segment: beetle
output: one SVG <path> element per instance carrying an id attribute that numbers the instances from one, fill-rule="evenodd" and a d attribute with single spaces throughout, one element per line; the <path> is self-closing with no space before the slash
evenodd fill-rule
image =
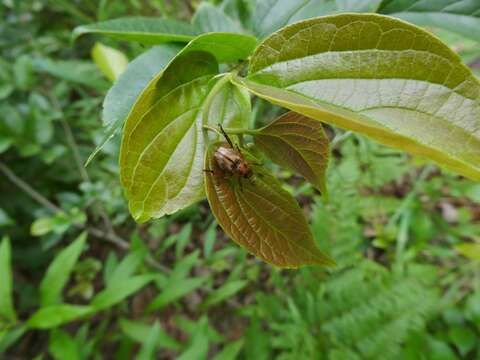
<path id="1" fill-rule="evenodd" d="M 251 167 L 243 155 L 239 146 L 233 143 L 223 128 L 221 124 L 219 124 L 220 130 L 227 141 L 228 145 L 229 146 L 223 145 L 218 146 L 213 155 L 218 167 L 226 173 L 238 178 L 240 186 L 242 186 L 241 179 L 250 179 L 254 175 Z M 205 172 L 214 173 L 214 170 L 204 170 Z M 256 163 L 251 165 L 257 165 Z"/>

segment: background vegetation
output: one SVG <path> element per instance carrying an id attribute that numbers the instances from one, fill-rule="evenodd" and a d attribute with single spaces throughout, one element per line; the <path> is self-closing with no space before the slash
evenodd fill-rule
<path id="1" fill-rule="evenodd" d="M 198 4 L 194 1 L 78 1 L 4 0 L 0 6 L 0 175 L 0 230 L 3 240 L 0 247 L 0 354 L 6 358 L 70 359 L 119 358 L 200 359 L 204 358 L 227 359 L 476 359 L 480 357 L 480 185 L 408 155 L 373 143 L 364 137 L 328 128 L 332 141 L 332 164 L 328 179 L 330 201 L 324 202 L 309 184 L 294 175 L 272 166 L 278 177 L 288 180 L 289 188 L 308 213 L 317 242 L 337 260 L 338 266 L 330 272 L 311 266 L 298 271 L 276 270 L 247 254 L 219 231 L 205 201 L 170 216 L 138 227 L 130 217 L 118 181 L 118 138 L 111 141 L 85 170 L 83 164 L 103 136 L 100 117 L 102 100 L 110 84 L 91 60 L 90 52 L 96 39 L 88 36 L 71 45 L 71 30 L 77 25 L 128 15 L 163 15 L 188 20 Z M 433 29 L 474 68 L 480 66 L 480 43 Z M 253 122 L 265 124 L 282 110 L 255 99 Z M 102 39 L 106 44 L 124 52 L 130 60 L 143 51 L 142 46 Z M 13 280 L 13 305 L 8 301 L 10 276 Z"/>

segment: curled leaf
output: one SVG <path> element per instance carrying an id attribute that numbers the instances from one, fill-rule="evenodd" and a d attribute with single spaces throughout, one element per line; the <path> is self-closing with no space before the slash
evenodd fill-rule
<path id="1" fill-rule="evenodd" d="M 254 178 L 238 180 L 239 178 L 223 172 L 213 157 L 213 152 L 219 144 L 212 146 L 206 154 L 205 161 L 205 168 L 214 172 L 205 172 L 206 193 L 211 209 L 217 220 L 228 236 L 251 253 L 257 256 L 266 262 L 279 267 L 290 268 L 296 268 L 303 265 L 316 264 L 328 266 L 335 264 L 329 257 L 318 249 L 316 245 L 304 215 L 296 200 L 286 191 L 282 187 L 272 175 L 262 168 L 254 167 Z M 253 164 L 254 160 L 249 154 L 245 152 L 246 159 Z"/>
<path id="2" fill-rule="evenodd" d="M 293 112 L 289 112 L 281 116 L 259 131 L 254 138 L 256 146 L 276 163 L 302 175 L 320 191 L 324 194 L 326 191 L 325 178 L 325 174 L 328 163 L 328 140 L 320 122 Z"/>

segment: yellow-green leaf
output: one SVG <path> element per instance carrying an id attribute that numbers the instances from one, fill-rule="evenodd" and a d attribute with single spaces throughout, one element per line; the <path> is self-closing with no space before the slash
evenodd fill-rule
<path id="1" fill-rule="evenodd" d="M 328 163 L 328 140 L 320 122 L 293 112 L 289 112 L 281 116 L 265 127 L 259 130 L 255 135 L 254 140 L 259 149 L 267 155 L 271 160 L 280 165 L 288 168 L 300 174 L 324 194 L 326 191 L 325 178 L 325 174 Z"/>
<path id="2" fill-rule="evenodd" d="M 480 244 L 476 243 L 462 243 L 457 245 L 456 244 L 455 248 L 460 254 L 470 259 L 475 260 L 480 260 Z"/>
<path id="3" fill-rule="evenodd" d="M 16 322 L 16 314 L 13 303 L 13 279 L 11 265 L 11 247 L 9 238 L 4 237 L 0 243 L 0 325 L 6 322 Z"/>
<path id="4" fill-rule="evenodd" d="M 118 50 L 111 47 L 105 45 L 97 41 L 92 49 L 91 54 L 93 60 L 100 70 L 110 81 L 114 82 L 125 70 L 128 64 L 128 59 L 125 54 Z"/>
<path id="5" fill-rule="evenodd" d="M 108 36 L 122 40 L 139 42 L 148 45 L 153 45 L 168 42 L 187 42 L 193 39 L 198 33 L 194 27 L 187 23 L 179 21 L 161 18 L 145 17 L 124 17 L 80 26 L 75 28 L 72 34 L 74 40 L 78 37 L 84 34 L 98 34 Z"/>
<path id="6" fill-rule="evenodd" d="M 279 267 L 294 268 L 309 264 L 332 265 L 333 261 L 318 249 L 309 228 L 303 212 L 293 197 L 285 191 L 273 176 L 263 169 L 255 167 L 255 177 L 248 179 L 242 179 L 241 187 L 238 178 L 230 176 L 222 171 L 213 157 L 213 152 L 218 145 L 214 145 L 207 151 L 205 161 L 205 168 L 213 171 L 214 173 L 205 172 L 207 197 L 212 211 L 218 222 L 226 233 L 233 240 L 248 251 L 269 263 Z M 252 158 L 245 153 L 250 162 L 254 162 Z"/>
<path id="7" fill-rule="evenodd" d="M 204 198 L 203 173 L 204 142 L 202 126 L 206 117 L 215 124 L 220 123 L 233 127 L 243 125 L 249 120 L 250 102 L 248 93 L 227 81 L 231 77 L 213 77 L 218 71 L 218 62 L 232 58 L 240 59 L 252 49 L 251 37 L 238 34 L 223 34 L 211 33 L 197 38 L 184 48 L 145 88 L 137 99 L 127 118 L 124 128 L 120 156 L 120 178 L 129 202 L 129 209 L 134 218 L 140 222 L 170 214 Z M 216 47 L 212 47 L 210 41 L 217 42 Z M 236 39 L 238 43 L 229 43 Z"/>
<path id="8" fill-rule="evenodd" d="M 310 117 L 367 135 L 381 143 L 426 157 L 448 168 L 473 179 L 480 180 L 480 82 L 449 48 L 429 33 L 415 26 L 393 18 L 370 14 L 343 14 L 312 19 L 291 25 L 273 34 L 260 45 L 252 56 L 249 77 L 242 83 L 256 94 L 274 103 Z"/>

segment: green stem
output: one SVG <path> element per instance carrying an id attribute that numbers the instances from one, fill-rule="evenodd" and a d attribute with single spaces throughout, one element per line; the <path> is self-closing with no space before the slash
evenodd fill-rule
<path id="1" fill-rule="evenodd" d="M 204 104 L 202 115 L 202 119 L 204 124 L 208 124 L 209 123 L 208 114 L 209 111 L 212 103 L 215 97 L 223 87 L 223 86 L 229 82 L 230 82 L 232 75 L 231 73 L 225 73 L 220 79 L 213 87 L 212 89 L 206 98 Z"/>
<path id="2" fill-rule="evenodd" d="M 259 130 L 250 129 L 238 128 L 224 128 L 224 131 L 229 135 L 245 135 L 245 134 L 254 136 L 258 134 Z M 203 129 L 206 130 L 214 132 L 219 135 L 222 136 L 224 135 L 216 128 L 208 125 L 203 125 Z"/>

